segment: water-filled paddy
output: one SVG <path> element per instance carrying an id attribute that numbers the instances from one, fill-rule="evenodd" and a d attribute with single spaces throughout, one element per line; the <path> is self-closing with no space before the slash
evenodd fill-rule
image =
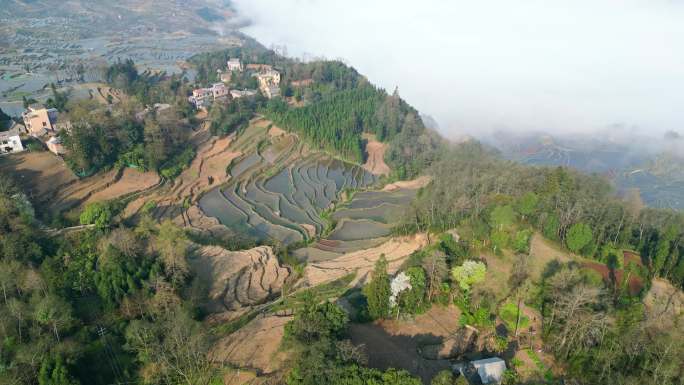
<path id="1" fill-rule="evenodd" d="M 359 240 L 384 237 L 390 234 L 391 230 L 391 226 L 365 219 L 361 219 L 357 220 L 343 220 L 330 235 L 328 239 L 334 240 L 347 241 Z"/>

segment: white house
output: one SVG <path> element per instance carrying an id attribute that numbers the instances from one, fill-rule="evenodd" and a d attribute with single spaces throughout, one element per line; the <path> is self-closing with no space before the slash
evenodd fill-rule
<path id="1" fill-rule="evenodd" d="M 24 150 L 19 134 L 19 130 L 15 128 L 6 131 L 0 132 L 0 154 L 13 153 L 20 152 Z"/>
<path id="2" fill-rule="evenodd" d="M 230 58 L 227 63 L 227 68 L 229 72 L 236 71 L 242 72 L 243 70 L 243 66 L 239 58 Z"/>

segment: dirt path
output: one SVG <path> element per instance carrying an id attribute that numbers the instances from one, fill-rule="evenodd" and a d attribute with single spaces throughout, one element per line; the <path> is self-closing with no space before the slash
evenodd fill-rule
<path id="1" fill-rule="evenodd" d="M 386 191 L 391 192 L 402 188 L 407 189 L 418 189 L 427 186 L 432 179 L 428 176 L 422 176 L 416 179 L 408 181 L 399 181 L 389 184 L 384 187 L 382 191 Z"/>
<path id="2" fill-rule="evenodd" d="M 367 141 L 366 147 L 367 159 L 363 167 L 365 169 L 371 173 L 377 175 L 389 175 L 391 170 L 384 160 L 385 153 L 388 147 L 387 144 L 377 141 L 374 135 L 364 134 L 364 137 Z"/>

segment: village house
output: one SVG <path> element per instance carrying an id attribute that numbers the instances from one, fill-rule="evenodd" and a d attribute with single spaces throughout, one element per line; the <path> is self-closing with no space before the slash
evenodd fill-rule
<path id="1" fill-rule="evenodd" d="M 269 99 L 280 95 L 280 91 L 279 87 L 281 79 L 280 73 L 278 71 L 272 70 L 263 71 L 257 74 L 258 84 L 259 82 L 259 88 L 264 95 Z"/>
<path id="2" fill-rule="evenodd" d="M 62 143 L 62 139 L 57 136 L 52 136 L 46 143 L 48 150 L 56 155 L 62 155 L 66 153 L 66 152 Z"/>
<path id="3" fill-rule="evenodd" d="M 230 72 L 235 71 L 242 72 L 243 70 L 243 66 L 239 58 L 230 58 L 227 63 L 227 70 Z"/>
<path id="4" fill-rule="evenodd" d="M 245 97 L 252 97 L 256 95 L 257 91 L 255 90 L 250 90 L 244 89 L 246 90 L 231 90 L 230 92 L 231 96 L 233 99 L 237 99 Z"/>
<path id="5" fill-rule="evenodd" d="M 14 153 L 23 151 L 24 148 L 21 142 L 19 129 L 13 128 L 7 131 L 0 132 L 0 154 Z"/>
<path id="6" fill-rule="evenodd" d="M 48 132 L 54 132 L 57 121 L 58 112 L 55 108 L 47 109 L 44 108 L 40 109 L 36 109 L 29 107 L 22 115 L 23 120 L 28 134 L 36 137 L 44 135 Z"/>
<path id="7" fill-rule="evenodd" d="M 223 83 L 214 83 L 210 89 L 211 89 L 214 100 L 215 99 L 229 96 L 229 90 L 227 86 Z"/>
<path id="8" fill-rule="evenodd" d="M 200 88 L 193 90 L 193 94 L 188 98 L 189 102 L 193 104 L 196 109 L 207 108 L 214 100 L 227 97 L 230 93 L 230 91 L 227 86 L 223 83 L 215 83 L 209 88 Z"/>
<path id="9" fill-rule="evenodd" d="M 188 98 L 189 102 L 193 104 L 196 109 L 204 108 L 208 106 L 210 102 L 210 98 L 214 97 L 213 96 L 213 91 L 209 88 L 200 88 L 193 90 L 192 96 Z"/>

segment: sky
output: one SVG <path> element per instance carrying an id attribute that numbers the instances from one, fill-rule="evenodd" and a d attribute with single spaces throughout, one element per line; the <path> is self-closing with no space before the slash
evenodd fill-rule
<path id="1" fill-rule="evenodd" d="M 684 132 L 684 0 L 556 0 L 417 0 L 232 0 L 233 5 L 241 16 L 250 20 L 252 25 L 242 30 L 267 45 L 286 46 L 288 55 L 302 58 L 321 57 L 344 60 L 376 84 L 390 91 L 397 87 L 401 96 L 425 114 L 432 116 L 438 122 L 442 135 L 454 138 L 466 134 L 479 136 L 502 130 L 560 133 L 593 132 L 610 127 L 660 137 L 668 130 Z"/>

